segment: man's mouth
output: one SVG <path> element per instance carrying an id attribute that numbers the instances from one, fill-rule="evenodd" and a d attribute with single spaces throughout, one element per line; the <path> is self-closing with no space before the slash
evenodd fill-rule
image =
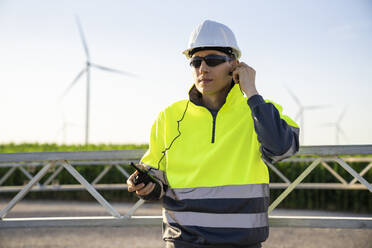
<path id="1" fill-rule="evenodd" d="M 208 83 L 212 81 L 212 79 L 203 78 L 198 81 L 201 83 Z"/>

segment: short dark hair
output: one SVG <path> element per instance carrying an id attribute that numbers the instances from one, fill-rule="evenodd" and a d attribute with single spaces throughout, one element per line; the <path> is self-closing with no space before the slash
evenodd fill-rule
<path id="1" fill-rule="evenodd" d="M 234 52 L 232 48 L 228 47 L 198 47 L 189 51 L 189 55 L 191 58 L 193 54 L 199 51 L 206 50 L 214 50 L 219 51 L 224 53 L 230 57 L 234 59 L 236 59 L 235 53 Z"/>

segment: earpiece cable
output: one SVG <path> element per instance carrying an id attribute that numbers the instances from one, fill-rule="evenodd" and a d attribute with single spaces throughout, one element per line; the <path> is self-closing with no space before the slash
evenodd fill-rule
<path id="1" fill-rule="evenodd" d="M 180 138 L 181 133 L 179 127 L 180 127 L 180 123 L 184 118 L 186 112 L 188 108 L 188 105 L 190 101 L 188 99 L 186 107 L 181 119 L 177 121 L 177 125 L 178 135 L 173 139 L 168 148 L 166 148 L 162 151 L 162 155 L 163 154 L 158 163 L 158 168 L 157 168 L 159 171 L 160 167 L 160 163 L 165 156 L 167 150 L 169 150 L 174 142 L 179 136 Z"/>

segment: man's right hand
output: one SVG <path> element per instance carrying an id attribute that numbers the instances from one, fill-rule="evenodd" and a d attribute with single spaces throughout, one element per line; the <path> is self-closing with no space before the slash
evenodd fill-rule
<path id="1" fill-rule="evenodd" d="M 127 179 L 128 191 L 130 192 L 134 192 L 134 190 L 136 194 L 141 196 L 145 196 L 149 194 L 153 191 L 155 187 L 155 183 L 151 182 L 150 182 L 146 185 L 143 183 L 141 183 L 137 185 L 135 185 L 133 181 L 134 177 L 138 174 L 138 171 L 136 171 Z"/>

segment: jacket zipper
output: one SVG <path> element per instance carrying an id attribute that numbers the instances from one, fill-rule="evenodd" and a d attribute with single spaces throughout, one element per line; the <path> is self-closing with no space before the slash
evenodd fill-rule
<path id="1" fill-rule="evenodd" d="M 214 143 L 215 139 L 215 131 L 216 117 L 213 117 L 213 122 L 212 137 L 212 143 Z"/>
<path id="2" fill-rule="evenodd" d="M 212 133 L 212 137 L 211 142 L 212 144 L 215 143 L 215 134 L 216 120 L 219 110 L 217 112 L 215 116 L 214 116 L 212 112 L 207 108 L 207 109 L 210 113 L 212 115 L 213 121 Z"/>

